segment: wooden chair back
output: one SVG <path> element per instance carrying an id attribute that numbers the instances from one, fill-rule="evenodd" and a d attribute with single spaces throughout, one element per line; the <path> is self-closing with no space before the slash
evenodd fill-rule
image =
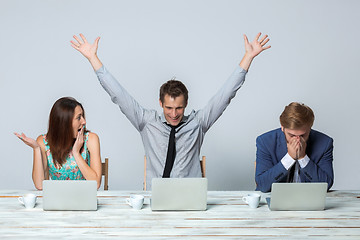
<path id="1" fill-rule="evenodd" d="M 105 158 L 105 162 L 102 163 L 102 176 L 104 176 L 104 190 L 108 190 L 108 165 L 109 159 L 107 158 Z"/>

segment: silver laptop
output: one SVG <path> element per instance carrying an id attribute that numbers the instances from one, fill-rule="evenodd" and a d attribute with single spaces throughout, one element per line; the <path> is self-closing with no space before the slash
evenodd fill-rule
<path id="1" fill-rule="evenodd" d="M 266 199 L 269 206 L 270 210 L 278 210 L 301 211 L 308 211 L 325 210 L 325 203 L 328 183 L 273 183 L 271 191 L 271 198 Z"/>
<path id="2" fill-rule="evenodd" d="M 164 210 L 164 211 L 193 210 L 198 210 L 203 211 L 207 209 L 207 186 L 208 182 L 206 178 L 152 178 L 152 185 L 151 208 L 154 211 L 159 211 Z"/>
<path id="3" fill-rule="evenodd" d="M 43 180 L 43 209 L 46 210 L 97 210 L 97 182 L 88 180 Z"/>

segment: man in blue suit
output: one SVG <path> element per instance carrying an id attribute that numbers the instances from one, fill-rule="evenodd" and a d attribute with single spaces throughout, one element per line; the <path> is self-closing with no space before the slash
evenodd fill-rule
<path id="1" fill-rule="evenodd" d="M 300 103 L 293 102 L 286 106 L 280 117 L 281 128 L 270 131 L 259 136 L 256 140 L 257 149 L 256 158 L 256 169 L 255 180 L 257 185 L 256 189 L 265 192 L 271 191 L 271 185 L 275 182 L 327 182 L 329 190 L 333 184 L 333 139 L 326 135 L 311 128 L 314 121 L 314 114 L 310 107 Z"/>

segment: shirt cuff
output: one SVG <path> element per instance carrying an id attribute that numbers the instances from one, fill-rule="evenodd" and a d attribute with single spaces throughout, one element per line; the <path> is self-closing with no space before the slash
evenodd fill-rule
<path id="1" fill-rule="evenodd" d="M 246 70 L 241 67 L 240 67 L 239 63 L 236 67 L 236 69 L 237 71 L 246 73 L 249 71 Z"/>
<path id="2" fill-rule="evenodd" d="M 105 67 L 104 66 L 103 64 L 101 67 L 102 68 L 100 68 L 96 71 L 95 72 L 98 76 L 105 73 L 106 71 Z"/>
<path id="3" fill-rule="evenodd" d="M 295 160 L 287 153 L 281 160 L 282 165 L 284 166 L 286 170 L 290 170 L 289 169 L 295 162 Z"/>
<path id="4" fill-rule="evenodd" d="M 298 159 L 299 164 L 301 168 L 302 168 L 306 167 L 308 163 L 310 160 L 310 159 L 306 154 L 305 157 L 301 159 Z"/>

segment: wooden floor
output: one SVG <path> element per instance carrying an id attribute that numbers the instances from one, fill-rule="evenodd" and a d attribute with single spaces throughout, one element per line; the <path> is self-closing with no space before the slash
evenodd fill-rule
<path id="1" fill-rule="evenodd" d="M 27 210 L 18 202 L 17 197 L 29 191 L 9 190 L 0 190 L 0 239 L 12 238 L 17 239 L 25 238 L 40 239 L 93 239 L 97 238 L 132 239 L 324 239 L 328 240 L 335 239 L 360 239 L 360 191 L 336 191 L 328 193 L 325 211 L 270 211 L 265 203 L 265 196 L 263 193 L 260 207 L 256 209 L 251 209 L 240 199 L 250 191 L 217 192 L 213 191 L 208 192 L 208 211 L 162 212 L 152 212 L 148 204 L 141 210 L 133 210 L 125 203 L 125 199 L 132 193 L 142 194 L 146 196 L 146 203 L 149 202 L 150 192 L 128 191 L 98 191 L 98 198 L 99 205 L 97 211 L 43 211 L 42 204 L 41 192 L 31 191 L 40 196 L 34 209 Z"/>

